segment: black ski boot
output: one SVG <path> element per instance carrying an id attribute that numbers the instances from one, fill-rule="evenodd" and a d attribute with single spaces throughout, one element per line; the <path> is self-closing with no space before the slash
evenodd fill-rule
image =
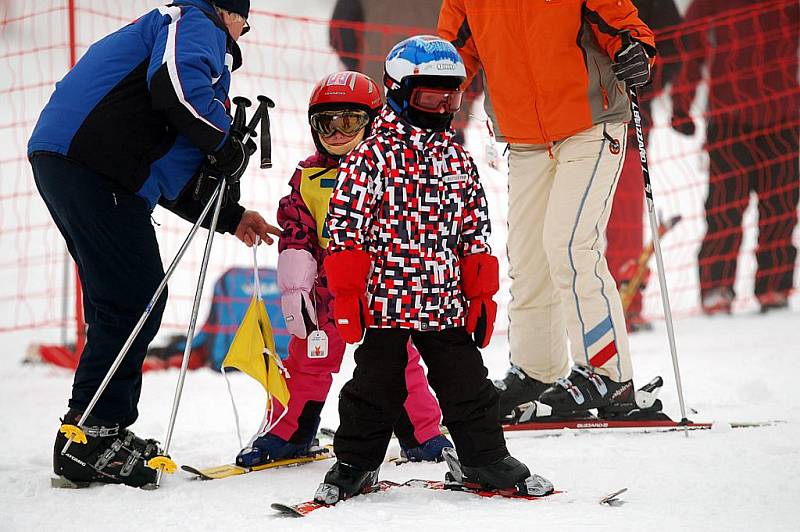
<path id="1" fill-rule="evenodd" d="M 568 377 L 560 380 L 541 394 L 539 401 L 551 407 L 553 416 L 564 416 L 584 414 L 591 409 L 596 409 L 600 411 L 614 410 L 617 405 L 625 408 L 629 405 L 636 405 L 635 392 L 632 380 L 616 382 L 607 377 L 596 373 L 587 368 L 575 365 Z"/>
<path id="2" fill-rule="evenodd" d="M 153 439 L 144 440 L 135 436 L 130 430 L 120 428 L 119 424 L 108 423 L 90 415 L 82 430 L 86 437 L 87 443 L 72 442 L 64 455 L 62 451 L 68 440 L 60 430 L 56 435 L 53 458 L 53 469 L 58 478 L 54 478 L 51 484 L 55 487 L 68 487 L 73 488 L 86 487 L 92 482 L 123 484 L 135 487 L 147 487 L 155 484 L 157 471 L 146 466 L 147 461 L 160 453 L 159 443 Z M 71 408 L 62 420 L 62 424 L 77 426 L 82 413 Z"/>
<path id="3" fill-rule="evenodd" d="M 378 480 L 379 469 L 372 471 L 365 471 L 345 463 L 337 461 L 326 474 L 324 481 L 320 485 L 315 493 L 314 500 L 319 503 L 331 505 L 359 494 L 370 492 Z"/>
<path id="4" fill-rule="evenodd" d="M 544 383 L 534 378 L 527 376 L 523 370 L 517 366 L 512 364 L 504 378 L 493 382 L 499 394 L 499 403 L 498 410 L 501 423 L 514 423 L 527 405 L 539 399 L 541 393 L 550 387 L 553 383 Z"/>
<path id="5" fill-rule="evenodd" d="M 554 488 L 550 481 L 539 475 L 531 474 L 527 466 L 512 456 L 508 455 L 495 462 L 485 466 L 465 466 L 460 463 L 455 449 L 451 448 L 443 449 L 443 455 L 450 471 L 446 477 L 446 481 L 458 483 L 468 487 L 477 487 L 495 490 L 505 495 L 521 495 L 544 496 L 553 492 Z"/>
<path id="6" fill-rule="evenodd" d="M 670 420 L 668 416 L 662 412 L 662 402 L 657 398 L 663 383 L 663 379 L 659 375 L 630 395 L 626 394 L 606 406 L 598 408 L 598 417 L 611 420 Z"/>

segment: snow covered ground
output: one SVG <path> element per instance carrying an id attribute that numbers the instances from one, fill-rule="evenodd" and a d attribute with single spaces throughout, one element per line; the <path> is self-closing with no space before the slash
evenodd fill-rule
<path id="1" fill-rule="evenodd" d="M 563 432 L 558 438 L 515 432 L 508 441 L 512 452 L 567 493 L 536 502 L 481 499 L 465 494 L 403 489 L 366 496 L 299 520 L 275 519 L 268 506 L 272 501 L 295 502 L 310 498 L 331 462 L 324 461 L 297 468 L 267 471 L 213 482 L 199 482 L 180 472 L 165 479 L 159 491 L 144 491 L 118 486 L 99 486 L 80 491 L 49 488 L 52 441 L 70 389 L 71 375 L 66 370 L 20 365 L 22 351 L 31 337 L 7 335 L 0 363 L 0 418 L 5 431 L 0 459 L 0 531 L 54 530 L 77 526 L 82 530 L 343 530 L 531 530 L 576 530 L 589 528 L 615 530 L 797 530 L 796 503 L 800 498 L 800 396 L 797 392 L 797 359 L 800 342 L 800 298 L 794 297 L 792 310 L 769 315 L 739 314 L 729 318 L 690 318 L 675 323 L 685 394 L 695 420 L 719 422 L 713 430 L 689 433 L 636 434 Z M 206 369 L 188 375 L 171 452 L 178 463 L 206 466 L 230 460 L 239 449 L 224 378 Z M 660 373 L 667 381 L 661 396 L 671 416 L 679 413 L 663 323 L 653 331 L 635 335 L 632 341 L 639 384 Z M 145 375 L 140 420 L 133 428 L 141 435 L 163 438 L 177 372 Z M 263 392 L 240 374 L 231 379 L 246 432 L 255 429 L 262 411 Z M 447 468 L 441 464 L 384 465 L 380 477 L 401 482 L 409 478 L 441 478 Z M 506 365 L 506 338 L 498 337 L 484 355 L 492 377 L 501 377 Z M 348 355 L 323 413 L 323 426 L 336 427 L 336 392 L 352 370 L 352 358 Z M 626 486 L 625 505 L 613 508 L 596 504 L 601 495 Z M 726 429 L 726 421 L 782 420 L 774 426 L 754 429 Z"/>

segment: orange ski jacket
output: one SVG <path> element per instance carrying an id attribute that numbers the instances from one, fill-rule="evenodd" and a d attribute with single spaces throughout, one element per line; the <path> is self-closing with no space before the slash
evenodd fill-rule
<path id="1" fill-rule="evenodd" d="M 612 69 L 612 59 L 621 47 L 620 31 L 629 31 L 632 38 L 642 43 L 651 57 L 655 56 L 654 34 L 641 20 L 631 0 L 443 0 L 438 27 L 439 35 L 455 44 L 465 63 L 469 82 L 482 65 L 486 78 L 489 104 L 486 111 L 493 117 L 498 138 L 512 143 L 544 144 L 560 140 L 600 123 L 620 123 L 630 121 L 629 101 L 624 85 L 617 80 Z"/>

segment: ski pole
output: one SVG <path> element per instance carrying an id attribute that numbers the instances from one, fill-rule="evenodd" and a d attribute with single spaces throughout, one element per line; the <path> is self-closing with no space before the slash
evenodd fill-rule
<path id="1" fill-rule="evenodd" d="M 155 487 L 159 487 L 164 472 L 173 473 L 177 467 L 168 455 L 183 387 L 188 367 L 203 288 L 208 267 L 208 263 L 220 212 L 224 201 L 224 194 L 227 178 L 223 175 L 215 192 L 214 209 L 202 260 L 196 289 L 193 304 L 179 376 L 173 400 L 170 418 L 164 444 L 163 453 L 149 460 L 147 466 L 158 470 Z"/>
<path id="2" fill-rule="evenodd" d="M 261 160 L 260 167 L 263 169 L 272 168 L 271 149 L 271 139 L 270 126 L 269 109 L 275 106 L 274 102 L 266 96 L 260 95 L 258 99 L 260 103 L 260 107 L 263 107 L 263 114 L 261 124 Z"/>
<path id="3" fill-rule="evenodd" d="M 232 102 L 236 107 L 231 127 L 232 132 L 233 131 L 241 132 L 245 126 L 246 118 L 246 109 L 251 106 L 251 101 L 243 96 L 238 96 L 233 98 Z"/>
<path id="4" fill-rule="evenodd" d="M 176 471 L 177 465 L 169 457 L 169 450 L 179 407 L 191 352 L 198 314 L 209 260 L 219 216 L 222 207 L 228 176 L 222 175 L 212 200 L 208 204 L 214 203 L 214 209 L 202 260 L 187 334 L 187 338 L 171 410 L 170 418 L 166 435 L 162 454 L 148 460 L 147 466 L 158 470 L 155 487 L 159 488 L 164 472 L 172 473 Z M 269 99 L 267 97 L 264 102 L 260 97 L 260 103 L 253 116 L 242 139 L 242 143 L 246 144 L 255 131 L 256 127 L 266 111 Z"/>
<path id="5" fill-rule="evenodd" d="M 107 387 L 151 313 L 156 303 L 166 287 L 169 280 L 177 267 L 208 213 L 213 203 L 213 198 L 204 208 L 180 248 L 167 270 L 162 280 L 137 323 L 117 355 L 87 407 L 78 422 L 77 426 L 67 425 L 62 425 L 61 430 L 67 437 L 67 441 L 60 453 L 65 454 L 73 441 L 85 443 L 86 439 L 83 430 L 84 424 L 96 405 L 100 397 Z"/>
<path id="6" fill-rule="evenodd" d="M 642 118 L 640 111 L 638 93 L 636 87 L 627 87 L 631 103 L 631 108 L 639 151 L 645 193 L 653 244 L 656 260 L 663 309 L 665 314 L 665 319 L 677 390 L 682 419 L 681 424 L 689 423 L 687 419 L 676 347 L 674 330 L 663 259 L 660 242 L 659 225 L 656 216 L 648 165 L 645 142 L 643 131 Z M 627 31 L 621 34 L 623 49 L 631 44 L 631 37 Z M 688 429 L 684 429 L 685 434 L 688 438 Z"/>

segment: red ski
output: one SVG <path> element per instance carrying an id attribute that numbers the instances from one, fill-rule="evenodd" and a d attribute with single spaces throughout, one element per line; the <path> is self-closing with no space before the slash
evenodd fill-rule
<path id="1" fill-rule="evenodd" d="M 555 491 L 548 495 L 541 497 L 530 495 L 522 495 L 466 485 L 463 484 L 423 479 L 411 479 L 401 484 L 386 480 L 382 480 L 367 493 L 383 492 L 389 489 L 400 487 L 427 489 L 438 491 L 455 491 L 467 493 L 486 498 L 498 497 L 529 500 L 535 500 L 544 498 L 554 494 L 563 493 L 559 491 Z M 271 508 L 277 511 L 279 517 L 303 517 L 318 509 L 332 507 L 336 504 L 322 504 L 312 500 L 293 505 L 278 503 L 271 504 Z"/>
<path id="2" fill-rule="evenodd" d="M 273 503 L 269 506 L 278 512 L 279 516 L 286 517 L 303 517 L 318 509 L 331 507 L 335 504 L 325 504 L 311 500 L 292 505 L 280 503 Z M 372 493 L 384 491 L 394 487 L 400 486 L 400 484 L 386 480 L 382 480 L 365 493 Z"/>
<path id="3" fill-rule="evenodd" d="M 500 490 L 484 488 L 467 484 L 462 484 L 455 482 L 436 481 L 423 479 L 411 479 L 400 485 L 406 487 L 429 489 L 441 491 L 455 491 L 467 493 L 487 498 L 498 497 L 529 500 L 537 500 L 547 497 L 551 495 L 563 493 L 562 491 L 554 491 L 549 494 L 544 496 L 524 495 L 511 492 L 504 492 Z"/>

